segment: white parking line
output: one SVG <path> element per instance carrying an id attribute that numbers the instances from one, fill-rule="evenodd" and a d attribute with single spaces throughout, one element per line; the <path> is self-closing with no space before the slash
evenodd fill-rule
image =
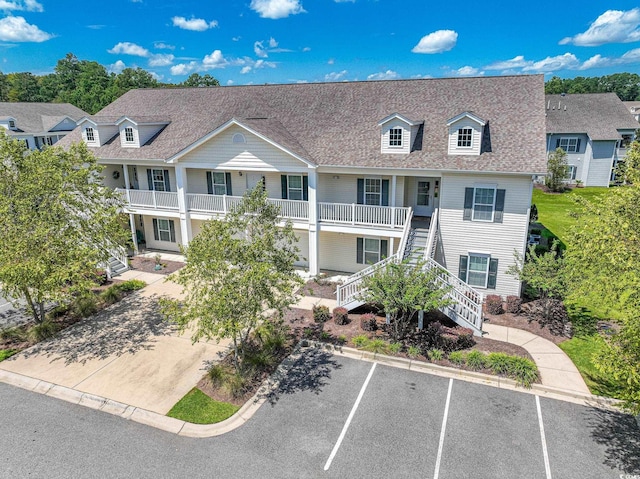
<path id="1" fill-rule="evenodd" d="M 549 459 L 547 448 L 543 422 L 540 403 L 539 396 L 535 395 L 540 431 L 545 466 L 546 476 L 547 479 L 552 479 Z"/>
<path id="2" fill-rule="evenodd" d="M 445 436 L 446 428 L 451 395 L 452 389 L 453 380 L 451 377 L 449 384 L 447 396 L 442 424 L 438 450 L 435 468 L 434 475 L 434 479 L 438 479 Z"/>
<path id="3" fill-rule="evenodd" d="M 375 369 L 377 363 L 373 363 L 373 364 L 365 381 L 355 402 L 338 439 L 324 467 L 324 471 L 328 470 L 345 436 L 349 426 L 353 418 L 370 380 L 372 376 Z"/>

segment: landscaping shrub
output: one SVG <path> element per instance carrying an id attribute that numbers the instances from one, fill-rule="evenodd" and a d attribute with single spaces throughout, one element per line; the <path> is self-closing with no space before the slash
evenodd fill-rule
<path id="1" fill-rule="evenodd" d="M 410 345 L 407 350 L 407 354 L 409 358 L 413 359 L 417 358 L 420 354 L 420 348 L 416 346 Z"/>
<path id="2" fill-rule="evenodd" d="M 550 250 L 548 246 L 540 244 L 539 244 L 534 247 L 534 251 L 537 256 L 539 256 L 545 253 L 548 253 Z"/>
<path id="3" fill-rule="evenodd" d="M 72 309 L 75 314 L 80 317 L 84 318 L 90 316 L 95 313 L 98 309 L 97 300 L 94 294 L 88 294 L 90 295 L 81 296 L 75 299 L 72 304 Z"/>
<path id="4" fill-rule="evenodd" d="M 369 340 L 368 343 L 363 346 L 363 349 L 367 351 L 379 354 L 387 354 L 389 351 L 389 344 L 385 340 L 378 338 L 374 338 L 376 339 Z"/>
<path id="5" fill-rule="evenodd" d="M 449 352 L 448 358 L 450 362 L 456 365 L 461 365 L 465 363 L 465 355 L 463 352 L 459 351 L 454 351 L 450 353 Z"/>
<path id="6" fill-rule="evenodd" d="M 303 337 L 307 339 L 309 339 L 313 337 L 314 336 L 314 332 L 313 329 L 309 328 L 304 328 L 303 331 Z"/>
<path id="7" fill-rule="evenodd" d="M 326 341 L 330 339 L 331 338 L 331 334 L 330 333 L 326 331 L 322 331 L 320 335 L 320 339 L 324 341 Z"/>
<path id="8" fill-rule="evenodd" d="M 509 370 L 510 361 L 511 357 L 505 353 L 493 352 L 487 355 L 486 360 L 486 366 L 491 369 L 493 373 L 501 375 L 506 375 Z"/>
<path id="9" fill-rule="evenodd" d="M 402 343 L 396 342 L 389 344 L 389 351 L 394 354 L 395 354 L 399 353 L 402 347 Z"/>
<path id="10" fill-rule="evenodd" d="M 438 361 L 443 359 L 444 357 L 444 353 L 442 350 L 438 349 L 430 349 L 428 353 L 429 358 L 432 360 Z"/>
<path id="11" fill-rule="evenodd" d="M 542 326 L 547 327 L 552 334 L 559 336 L 563 336 L 571 338 L 573 334 L 572 325 L 569 319 L 568 313 L 564 304 L 561 300 L 550 298 L 543 298 L 541 299 L 529 302 L 526 306 L 526 315 L 530 318 L 535 320 Z"/>
<path id="12" fill-rule="evenodd" d="M 127 292 L 135 291 L 143 288 L 147 285 L 145 281 L 134 279 L 130 280 L 124 281 L 115 285 L 120 291 Z"/>
<path id="13" fill-rule="evenodd" d="M 271 319 L 266 321 L 265 321 L 259 326 L 257 328 L 254 335 L 264 350 L 274 353 L 277 353 L 283 350 L 286 346 L 289 334 L 290 334 L 290 327 L 284 324 L 283 319 Z"/>
<path id="14" fill-rule="evenodd" d="M 220 364 L 215 364 L 208 369 L 208 375 L 214 387 L 219 387 L 223 382 L 227 374 L 227 372 L 224 366 Z"/>
<path id="15" fill-rule="evenodd" d="M 478 351 L 470 351 L 466 356 L 466 366 L 473 370 L 479 370 L 484 368 L 486 364 L 485 356 L 482 352 Z"/>
<path id="16" fill-rule="evenodd" d="M 360 323 L 361 329 L 365 331 L 376 331 L 377 327 L 377 323 L 376 316 L 371 313 L 367 313 L 362 315 Z"/>
<path id="17" fill-rule="evenodd" d="M 537 235 L 541 235 L 542 230 L 538 228 L 533 228 L 530 230 L 530 234 Z"/>
<path id="18" fill-rule="evenodd" d="M 496 315 L 504 314 L 503 303 L 501 296 L 492 294 L 487 296 L 485 300 L 485 306 L 486 310 L 489 314 Z"/>
<path id="19" fill-rule="evenodd" d="M 275 359 L 271 351 L 265 349 L 257 348 L 246 351 L 244 359 L 244 365 L 248 366 L 249 371 L 253 373 L 264 370 L 268 368 L 274 364 Z"/>
<path id="20" fill-rule="evenodd" d="M 54 320 L 68 313 L 69 309 L 69 305 L 67 304 L 59 304 L 53 309 L 47 313 L 47 315 L 48 319 L 53 320 Z"/>
<path id="21" fill-rule="evenodd" d="M 333 311 L 333 319 L 335 324 L 338 325 L 345 325 L 349 323 L 348 312 L 347 308 L 341 307 L 336 307 Z"/>
<path id="22" fill-rule="evenodd" d="M 94 280 L 98 286 L 101 286 L 106 284 L 108 280 L 108 276 L 106 270 L 105 270 L 100 269 L 95 271 L 94 276 Z"/>
<path id="23" fill-rule="evenodd" d="M 435 321 L 427 324 L 426 328 L 413 336 L 412 343 L 420 348 L 423 354 L 428 355 L 428 351 L 432 349 L 439 349 L 446 353 L 462 349 L 467 349 L 473 346 L 475 343 L 472 330 L 468 328 L 457 327 L 453 328 L 443 326 L 440 322 Z"/>
<path id="24" fill-rule="evenodd" d="M 17 327 L 10 327 L 12 328 L 7 328 L 0 330 L 0 339 L 11 341 L 19 342 L 23 342 L 27 340 L 27 334 L 23 328 Z"/>
<path id="25" fill-rule="evenodd" d="M 18 352 L 18 350 L 12 349 L 0 349 L 0 361 L 7 359 Z"/>
<path id="26" fill-rule="evenodd" d="M 367 336 L 363 334 L 364 335 L 359 335 L 354 337 L 352 340 L 353 345 L 357 348 L 360 348 L 367 344 L 370 340 Z"/>
<path id="27" fill-rule="evenodd" d="M 102 292 L 100 296 L 103 301 L 107 304 L 113 304 L 117 302 L 121 299 L 121 290 L 116 286 L 118 285 L 113 285 Z"/>
<path id="28" fill-rule="evenodd" d="M 331 315 L 328 307 L 323 305 L 314 305 L 312 309 L 314 321 L 317 323 L 323 323 L 327 321 L 331 318 Z"/>
<path id="29" fill-rule="evenodd" d="M 246 393 L 248 385 L 250 384 L 250 378 L 244 376 L 240 374 L 235 373 L 226 376 L 223 384 L 223 388 L 234 398 L 240 398 Z"/>
<path id="30" fill-rule="evenodd" d="M 345 344 L 347 341 L 347 337 L 345 335 L 342 335 L 338 336 L 338 342 L 341 344 Z"/>
<path id="31" fill-rule="evenodd" d="M 43 321 L 43 322 L 33 326 L 28 330 L 28 335 L 30 340 L 34 342 L 39 342 L 51 337 L 57 333 L 60 327 L 56 324 L 48 320 Z"/>
<path id="32" fill-rule="evenodd" d="M 510 295 L 506 297 L 506 313 L 516 314 L 520 313 L 522 304 L 522 299 L 518 296 Z"/>
<path id="33" fill-rule="evenodd" d="M 535 363 L 529 359 L 517 356 L 511 356 L 509 365 L 508 376 L 515 380 L 517 385 L 530 388 L 532 384 L 539 379 L 539 373 Z"/>

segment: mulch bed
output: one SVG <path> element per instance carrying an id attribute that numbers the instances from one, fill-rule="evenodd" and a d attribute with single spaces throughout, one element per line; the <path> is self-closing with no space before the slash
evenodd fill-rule
<path id="1" fill-rule="evenodd" d="M 336 292 L 338 284 L 330 281 L 319 279 L 310 279 L 297 291 L 298 294 L 326 299 L 336 299 Z"/>
<path id="2" fill-rule="evenodd" d="M 141 256 L 135 256 L 129 259 L 129 265 L 130 269 L 150 273 L 168 275 L 178 270 L 184 266 L 184 263 L 172 261 L 162 261 L 163 268 L 160 270 L 155 270 L 156 263 L 154 258 L 150 258 Z"/>
<path id="3" fill-rule="evenodd" d="M 556 344 L 566 341 L 569 338 L 551 330 L 545 325 L 534 319 L 521 314 L 514 314 L 505 312 L 505 313 L 498 315 L 494 315 L 485 313 L 486 321 L 492 324 L 525 330 L 544 338 Z"/>

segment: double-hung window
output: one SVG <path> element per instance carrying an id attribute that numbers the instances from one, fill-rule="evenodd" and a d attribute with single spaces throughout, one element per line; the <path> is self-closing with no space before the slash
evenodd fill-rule
<path id="1" fill-rule="evenodd" d="M 175 229 L 174 221 L 169 219 L 153 218 L 154 238 L 157 241 L 171 242 L 174 243 L 176 242 Z"/>
<path id="2" fill-rule="evenodd" d="M 227 195 L 227 186 L 225 172 L 212 172 L 212 179 L 213 195 Z"/>
<path id="3" fill-rule="evenodd" d="M 10 129 L 14 129 L 16 128 L 15 121 L 13 120 L 9 120 L 9 127 Z"/>
<path id="4" fill-rule="evenodd" d="M 151 169 L 152 173 L 153 191 L 165 191 L 165 182 L 164 171 L 161 169 Z"/>
<path id="5" fill-rule="evenodd" d="M 391 128 L 389 131 L 389 146 L 400 147 L 402 146 L 402 138 L 403 132 L 402 128 Z"/>
<path id="6" fill-rule="evenodd" d="M 496 283 L 498 264 L 498 259 L 492 258 L 489 254 L 477 253 L 470 253 L 467 255 L 461 255 L 459 265 L 459 278 L 463 281 L 467 282 L 470 286 L 492 289 L 496 289 Z"/>
<path id="7" fill-rule="evenodd" d="M 86 138 L 87 142 L 94 142 L 95 140 L 94 128 L 89 127 L 85 129 Z"/>
<path id="8" fill-rule="evenodd" d="M 567 175 L 566 179 L 569 180 L 574 181 L 576 180 L 577 172 L 577 166 L 573 165 L 569 165 L 567 171 Z"/>
<path id="9" fill-rule="evenodd" d="M 377 206 L 381 205 L 382 195 L 382 180 L 373 178 L 364 178 L 364 205 L 373 205 Z"/>
<path id="10" fill-rule="evenodd" d="M 472 128 L 458 128 L 457 146 L 461 148 L 468 148 L 472 147 L 472 138 L 473 132 Z"/>
<path id="11" fill-rule="evenodd" d="M 388 251 L 388 241 L 383 239 L 373 238 L 357 238 L 357 263 L 362 264 L 374 264 L 387 257 Z"/>
<path id="12" fill-rule="evenodd" d="M 125 135 L 125 142 L 128 143 L 133 143 L 134 141 L 134 133 L 133 128 L 129 127 L 125 127 L 124 131 Z"/>
<path id="13" fill-rule="evenodd" d="M 496 188 L 475 187 L 474 191 L 473 204 L 473 220 L 480 221 L 486 221 L 490 222 L 493 221 L 493 217 L 495 205 L 496 193 Z"/>
<path id="14" fill-rule="evenodd" d="M 556 147 L 562 148 L 565 152 L 570 153 L 577 153 L 579 150 L 579 138 L 569 138 L 565 137 L 558 140 L 558 146 Z"/>
<path id="15" fill-rule="evenodd" d="M 288 175 L 287 187 L 288 189 L 287 194 L 287 198 L 291 200 L 303 200 L 303 180 L 301 175 Z"/>

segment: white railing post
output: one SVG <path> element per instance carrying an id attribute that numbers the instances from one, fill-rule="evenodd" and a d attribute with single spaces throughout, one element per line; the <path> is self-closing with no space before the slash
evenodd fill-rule
<path id="1" fill-rule="evenodd" d="M 354 225 L 355 225 L 356 211 L 355 204 L 352 203 L 351 206 L 351 224 Z"/>
<path id="2" fill-rule="evenodd" d="M 228 210 L 227 203 L 227 194 L 223 195 L 223 212 L 226 216 Z"/>
<path id="3" fill-rule="evenodd" d="M 396 209 L 394 205 L 391 210 L 391 219 L 390 224 L 391 222 L 391 227 L 394 228 L 397 226 L 396 221 Z"/>
<path id="4" fill-rule="evenodd" d="M 157 205 L 156 194 L 155 190 L 152 190 L 151 193 L 152 193 L 153 205 L 154 209 L 157 209 Z"/>

